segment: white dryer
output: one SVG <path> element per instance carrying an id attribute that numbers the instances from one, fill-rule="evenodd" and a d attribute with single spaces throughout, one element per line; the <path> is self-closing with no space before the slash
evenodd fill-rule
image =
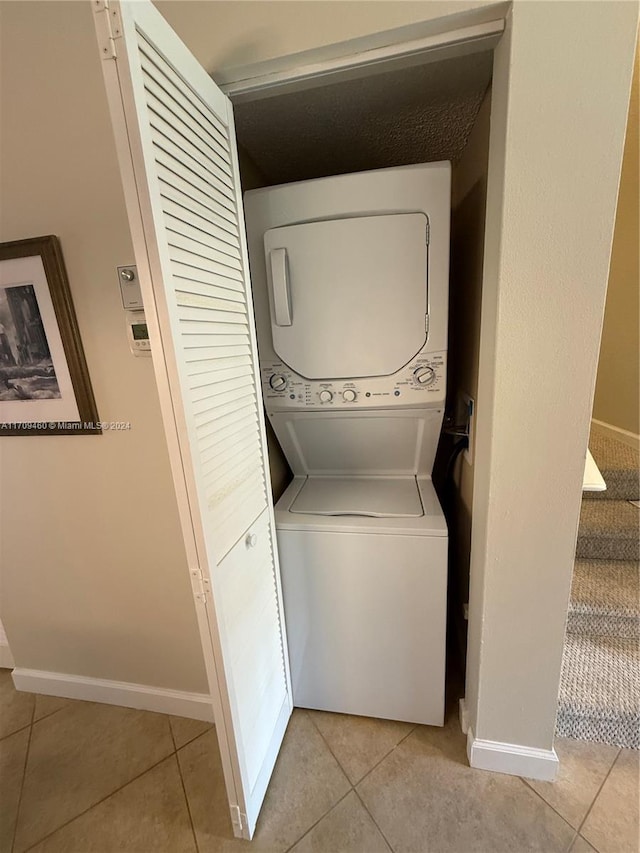
<path id="1" fill-rule="evenodd" d="M 267 414 L 295 477 L 276 506 L 276 526 L 295 705 L 303 707 L 437 725 L 443 724 L 447 577 L 447 527 L 430 478 L 445 408 L 450 192 L 450 163 L 433 163 L 325 178 L 245 193 L 245 207 L 263 392 Z"/>

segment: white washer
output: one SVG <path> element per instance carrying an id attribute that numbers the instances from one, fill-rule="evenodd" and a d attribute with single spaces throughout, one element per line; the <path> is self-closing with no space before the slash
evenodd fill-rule
<path id="1" fill-rule="evenodd" d="M 435 163 L 328 178 L 254 191 L 244 196 L 264 401 L 270 421 L 295 477 L 276 507 L 276 524 L 294 697 L 297 706 L 438 725 L 443 724 L 447 570 L 447 527 L 430 479 L 443 416 L 446 382 L 450 177 L 450 163 Z"/>

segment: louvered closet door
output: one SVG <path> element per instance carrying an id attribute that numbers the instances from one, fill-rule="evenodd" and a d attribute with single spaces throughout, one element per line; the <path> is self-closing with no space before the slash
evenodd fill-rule
<path id="1" fill-rule="evenodd" d="M 235 834 L 251 837 L 292 706 L 264 431 L 237 159 L 231 105 L 149 2 L 107 4 L 102 0 L 94 5 L 97 32 L 151 341 L 155 369 L 196 604 Z"/>

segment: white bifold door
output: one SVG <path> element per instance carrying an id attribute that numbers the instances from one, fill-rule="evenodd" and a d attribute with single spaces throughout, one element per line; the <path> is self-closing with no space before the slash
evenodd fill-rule
<path id="1" fill-rule="evenodd" d="M 207 671 L 234 832 L 245 839 L 251 837 L 292 709 L 292 699 L 270 486 L 232 106 L 149 1 L 121 2 L 94 0 L 95 23 L 151 341 L 154 364 Z"/>

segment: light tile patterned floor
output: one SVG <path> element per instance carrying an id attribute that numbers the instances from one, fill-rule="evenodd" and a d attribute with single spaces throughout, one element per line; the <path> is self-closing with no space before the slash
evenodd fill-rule
<path id="1" fill-rule="evenodd" d="M 557 783 L 542 783 L 469 769 L 466 762 L 465 743 L 454 712 L 443 729 L 296 710 L 290 723 L 252 845 L 232 837 L 215 731 L 205 723 L 123 708 L 16 693 L 8 671 L 0 669 L 0 853 L 233 853 L 237 851 L 315 853 L 516 853 L 523 851 L 587 853 L 638 853 L 638 752 L 567 740 L 556 741 L 562 769 Z"/>

